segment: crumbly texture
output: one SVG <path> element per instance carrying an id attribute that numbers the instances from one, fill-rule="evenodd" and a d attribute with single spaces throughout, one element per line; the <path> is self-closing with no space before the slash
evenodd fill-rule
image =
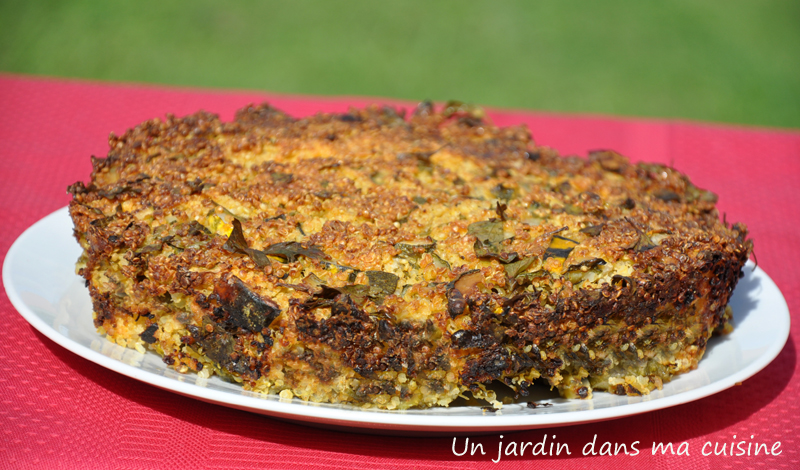
<path id="1" fill-rule="evenodd" d="M 390 409 L 445 406 L 466 393 L 500 405 L 488 384 L 498 380 L 521 394 L 537 379 L 545 381 L 566 397 L 589 398 L 595 389 L 623 395 L 648 394 L 675 375 L 696 368 L 712 332 L 725 329 L 731 313 L 727 303 L 752 248 L 744 226 L 722 223 L 715 208 L 716 196 L 693 185 L 682 173 L 658 164 L 633 164 L 613 151 L 590 152 L 589 158 L 561 157 L 552 149 L 535 145 L 526 127 L 494 128 L 479 109 L 452 102 L 438 110 L 426 101 L 406 117 L 393 108 L 375 106 L 296 120 L 267 105 L 244 107 L 229 124 L 208 113 L 148 121 L 118 137 L 111 135 L 108 158 L 94 158 L 90 183 L 72 185 L 70 211 L 83 252 L 77 266 L 91 293 L 97 330 L 119 345 L 156 352 L 177 371 L 228 377 L 251 390 L 288 398 Z"/>

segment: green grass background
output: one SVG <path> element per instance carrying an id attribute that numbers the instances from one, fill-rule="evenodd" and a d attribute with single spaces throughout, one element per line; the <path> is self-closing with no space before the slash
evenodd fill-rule
<path id="1" fill-rule="evenodd" d="M 218 2 L 206 1 L 16 1 L 0 0 L 0 71 L 53 76 L 296 93 L 365 95 L 411 99 L 456 99 L 485 105 L 553 111 L 675 118 L 782 127 L 800 128 L 800 2 L 784 0 L 569 1 L 304 1 Z"/>

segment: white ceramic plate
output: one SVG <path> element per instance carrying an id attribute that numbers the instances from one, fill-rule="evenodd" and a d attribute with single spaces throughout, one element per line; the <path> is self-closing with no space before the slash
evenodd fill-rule
<path id="1" fill-rule="evenodd" d="M 696 400 L 726 389 L 753 376 L 773 360 L 783 348 L 789 334 L 790 320 L 787 304 L 777 287 L 763 271 L 748 264 L 731 301 L 734 312 L 734 333 L 712 339 L 698 369 L 678 377 L 658 391 L 642 397 L 625 397 L 599 392 L 590 400 L 569 400 L 560 398 L 545 388 L 536 391 L 525 399 L 552 405 L 531 409 L 523 402 L 504 406 L 501 411 L 488 412 L 477 406 L 455 406 L 425 410 L 395 411 L 365 411 L 350 406 L 313 404 L 264 396 L 242 390 L 240 386 L 217 378 L 201 379 L 192 374 L 183 375 L 167 367 L 156 353 L 143 354 L 113 344 L 96 333 L 92 323 L 90 298 L 81 278 L 74 274 L 74 264 L 81 251 L 72 236 L 72 223 L 65 207 L 37 222 L 19 237 L 8 252 L 3 268 L 3 280 L 9 299 L 26 320 L 41 333 L 72 352 L 111 370 L 170 391 L 212 403 L 314 425 L 374 432 L 427 434 L 436 433 L 480 433 L 550 427 L 607 420 L 664 408 Z"/>

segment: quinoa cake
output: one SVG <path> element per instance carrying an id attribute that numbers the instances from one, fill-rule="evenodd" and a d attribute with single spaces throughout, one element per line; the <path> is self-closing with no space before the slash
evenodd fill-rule
<path id="1" fill-rule="evenodd" d="M 590 152 L 588 158 L 560 157 L 555 150 L 534 144 L 527 127 L 493 127 L 480 109 L 452 101 L 439 110 L 425 101 L 409 114 L 381 105 L 296 120 L 267 104 L 245 107 L 228 123 L 209 113 L 147 121 L 121 136 L 111 135 L 108 157 L 92 159 L 91 181 L 69 186 L 74 233 L 84 251 L 76 267 L 90 289 L 97 331 L 119 345 L 156 352 L 177 371 L 222 376 L 242 384 L 245 389 L 288 398 L 388 409 L 446 406 L 458 397 L 471 395 L 501 406 L 489 385 L 498 380 L 523 396 L 534 381 L 544 381 L 568 398 L 589 398 L 596 389 L 622 395 L 645 395 L 676 375 L 696 368 L 711 334 L 730 328 L 729 299 L 752 248 L 745 226 L 720 222 L 714 194 L 693 185 L 685 175 L 663 165 L 635 163 L 610 150 Z"/>

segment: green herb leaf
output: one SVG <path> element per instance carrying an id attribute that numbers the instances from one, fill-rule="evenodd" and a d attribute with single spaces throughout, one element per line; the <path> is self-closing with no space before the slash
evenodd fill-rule
<path id="1" fill-rule="evenodd" d="M 357 297 L 364 298 L 370 296 L 371 291 L 370 286 L 364 285 L 351 285 L 347 286 L 343 286 L 334 288 L 334 289 L 344 294 L 350 295 L 352 297 Z"/>
<path id="2" fill-rule="evenodd" d="M 311 245 L 306 248 L 301 244 L 297 242 L 281 242 L 269 246 L 263 250 L 263 254 L 279 258 L 286 263 L 291 263 L 296 261 L 299 256 L 303 256 L 312 259 L 326 259 L 327 255 L 316 247 Z"/>
<path id="3" fill-rule="evenodd" d="M 378 289 L 378 296 L 382 297 L 393 294 L 397 288 L 399 277 L 393 274 L 381 271 L 366 271 L 366 273 L 369 283 L 370 288 Z"/>
<path id="4" fill-rule="evenodd" d="M 299 242 L 282 242 L 271 245 L 262 251 L 250 248 L 244 236 L 240 220 L 232 219 L 233 229 L 228 239 L 223 246 L 226 251 L 247 255 L 260 267 L 271 265 L 267 255 L 281 259 L 285 263 L 295 262 L 299 256 L 303 256 L 314 259 L 326 259 L 327 257 L 322 251 L 313 246 L 303 247 Z"/>
<path id="5" fill-rule="evenodd" d="M 281 184 L 287 184 L 289 183 L 294 179 L 292 174 L 273 172 L 270 176 L 276 185 Z"/>
<path id="6" fill-rule="evenodd" d="M 674 191 L 667 189 L 659 189 L 652 193 L 654 197 L 663 201 L 668 202 L 681 202 L 681 196 Z"/>
<path id="7" fill-rule="evenodd" d="M 491 194 L 495 196 L 496 198 L 501 199 L 507 201 L 513 199 L 515 192 L 513 188 L 506 188 L 503 184 L 499 184 L 491 189 Z"/>
<path id="8" fill-rule="evenodd" d="M 592 258 L 573 264 L 568 267 L 568 271 L 579 270 L 583 270 L 583 268 L 589 269 L 593 269 L 598 266 L 601 266 L 607 264 L 606 261 L 600 258 Z"/>
<path id="9" fill-rule="evenodd" d="M 408 259 L 418 259 L 424 252 L 431 252 L 435 248 L 436 244 L 435 242 L 423 242 L 419 243 L 411 242 L 402 242 L 394 245 L 394 247 L 400 251 L 400 255 Z"/>
<path id="10" fill-rule="evenodd" d="M 650 250 L 656 246 L 649 237 L 646 233 L 642 232 L 640 235 L 639 239 L 632 249 L 638 253 Z"/>
<path id="11" fill-rule="evenodd" d="M 514 252 L 506 253 L 498 253 L 498 247 L 485 243 L 479 239 L 475 241 L 474 248 L 477 258 L 490 258 L 495 259 L 502 263 L 510 263 L 514 261 L 518 258 L 518 254 Z"/>
<path id="12" fill-rule="evenodd" d="M 448 270 L 452 270 L 451 265 L 437 254 L 435 252 L 431 252 L 431 255 L 433 259 L 433 262 L 434 266 L 438 269 L 445 268 Z"/>
<path id="13" fill-rule="evenodd" d="M 517 276 L 524 271 L 530 267 L 533 262 L 534 262 L 535 258 L 529 257 L 505 265 L 506 274 L 509 278 L 513 278 Z"/>
<path id="14" fill-rule="evenodd" d="M 601 233 L 604 226 L 603 224 L 599 225 L 594 225 L 588 226 L 580 230 L 580 232 L 588 235 L 593 237 L 597 236 Z"/>
<path id="15" fill-rule="evenodd" d="M 248 256 L 255 262 L 257 266 L 262 267 L 269 266 L 270 263 L 266 256 L 261 252 L 257 250 L 249 248 L 243 233 L 241 222 L 237 219 L 232 219 L 233 229 L 227 241 L 222 248 L 229 252 L 243 254 Z"/>
<path id="16" fill-rule="evenodd" d="M 505 239 L 503 222 L 499 220 L 489 220 L 472 223 L 468 227 L 468 234 L 475 236 L 479 240 L 483 242 L 498 243 Z"/>
<path id="17" fill-rule="evenodd" d="M 605 170 L 611 172 L 621 173 L 624 168 L 629 164 L 628 159 L 612 150 L 593 150 L 588 153 L 589 159 L 592 162 L 596 162 Z"/>

